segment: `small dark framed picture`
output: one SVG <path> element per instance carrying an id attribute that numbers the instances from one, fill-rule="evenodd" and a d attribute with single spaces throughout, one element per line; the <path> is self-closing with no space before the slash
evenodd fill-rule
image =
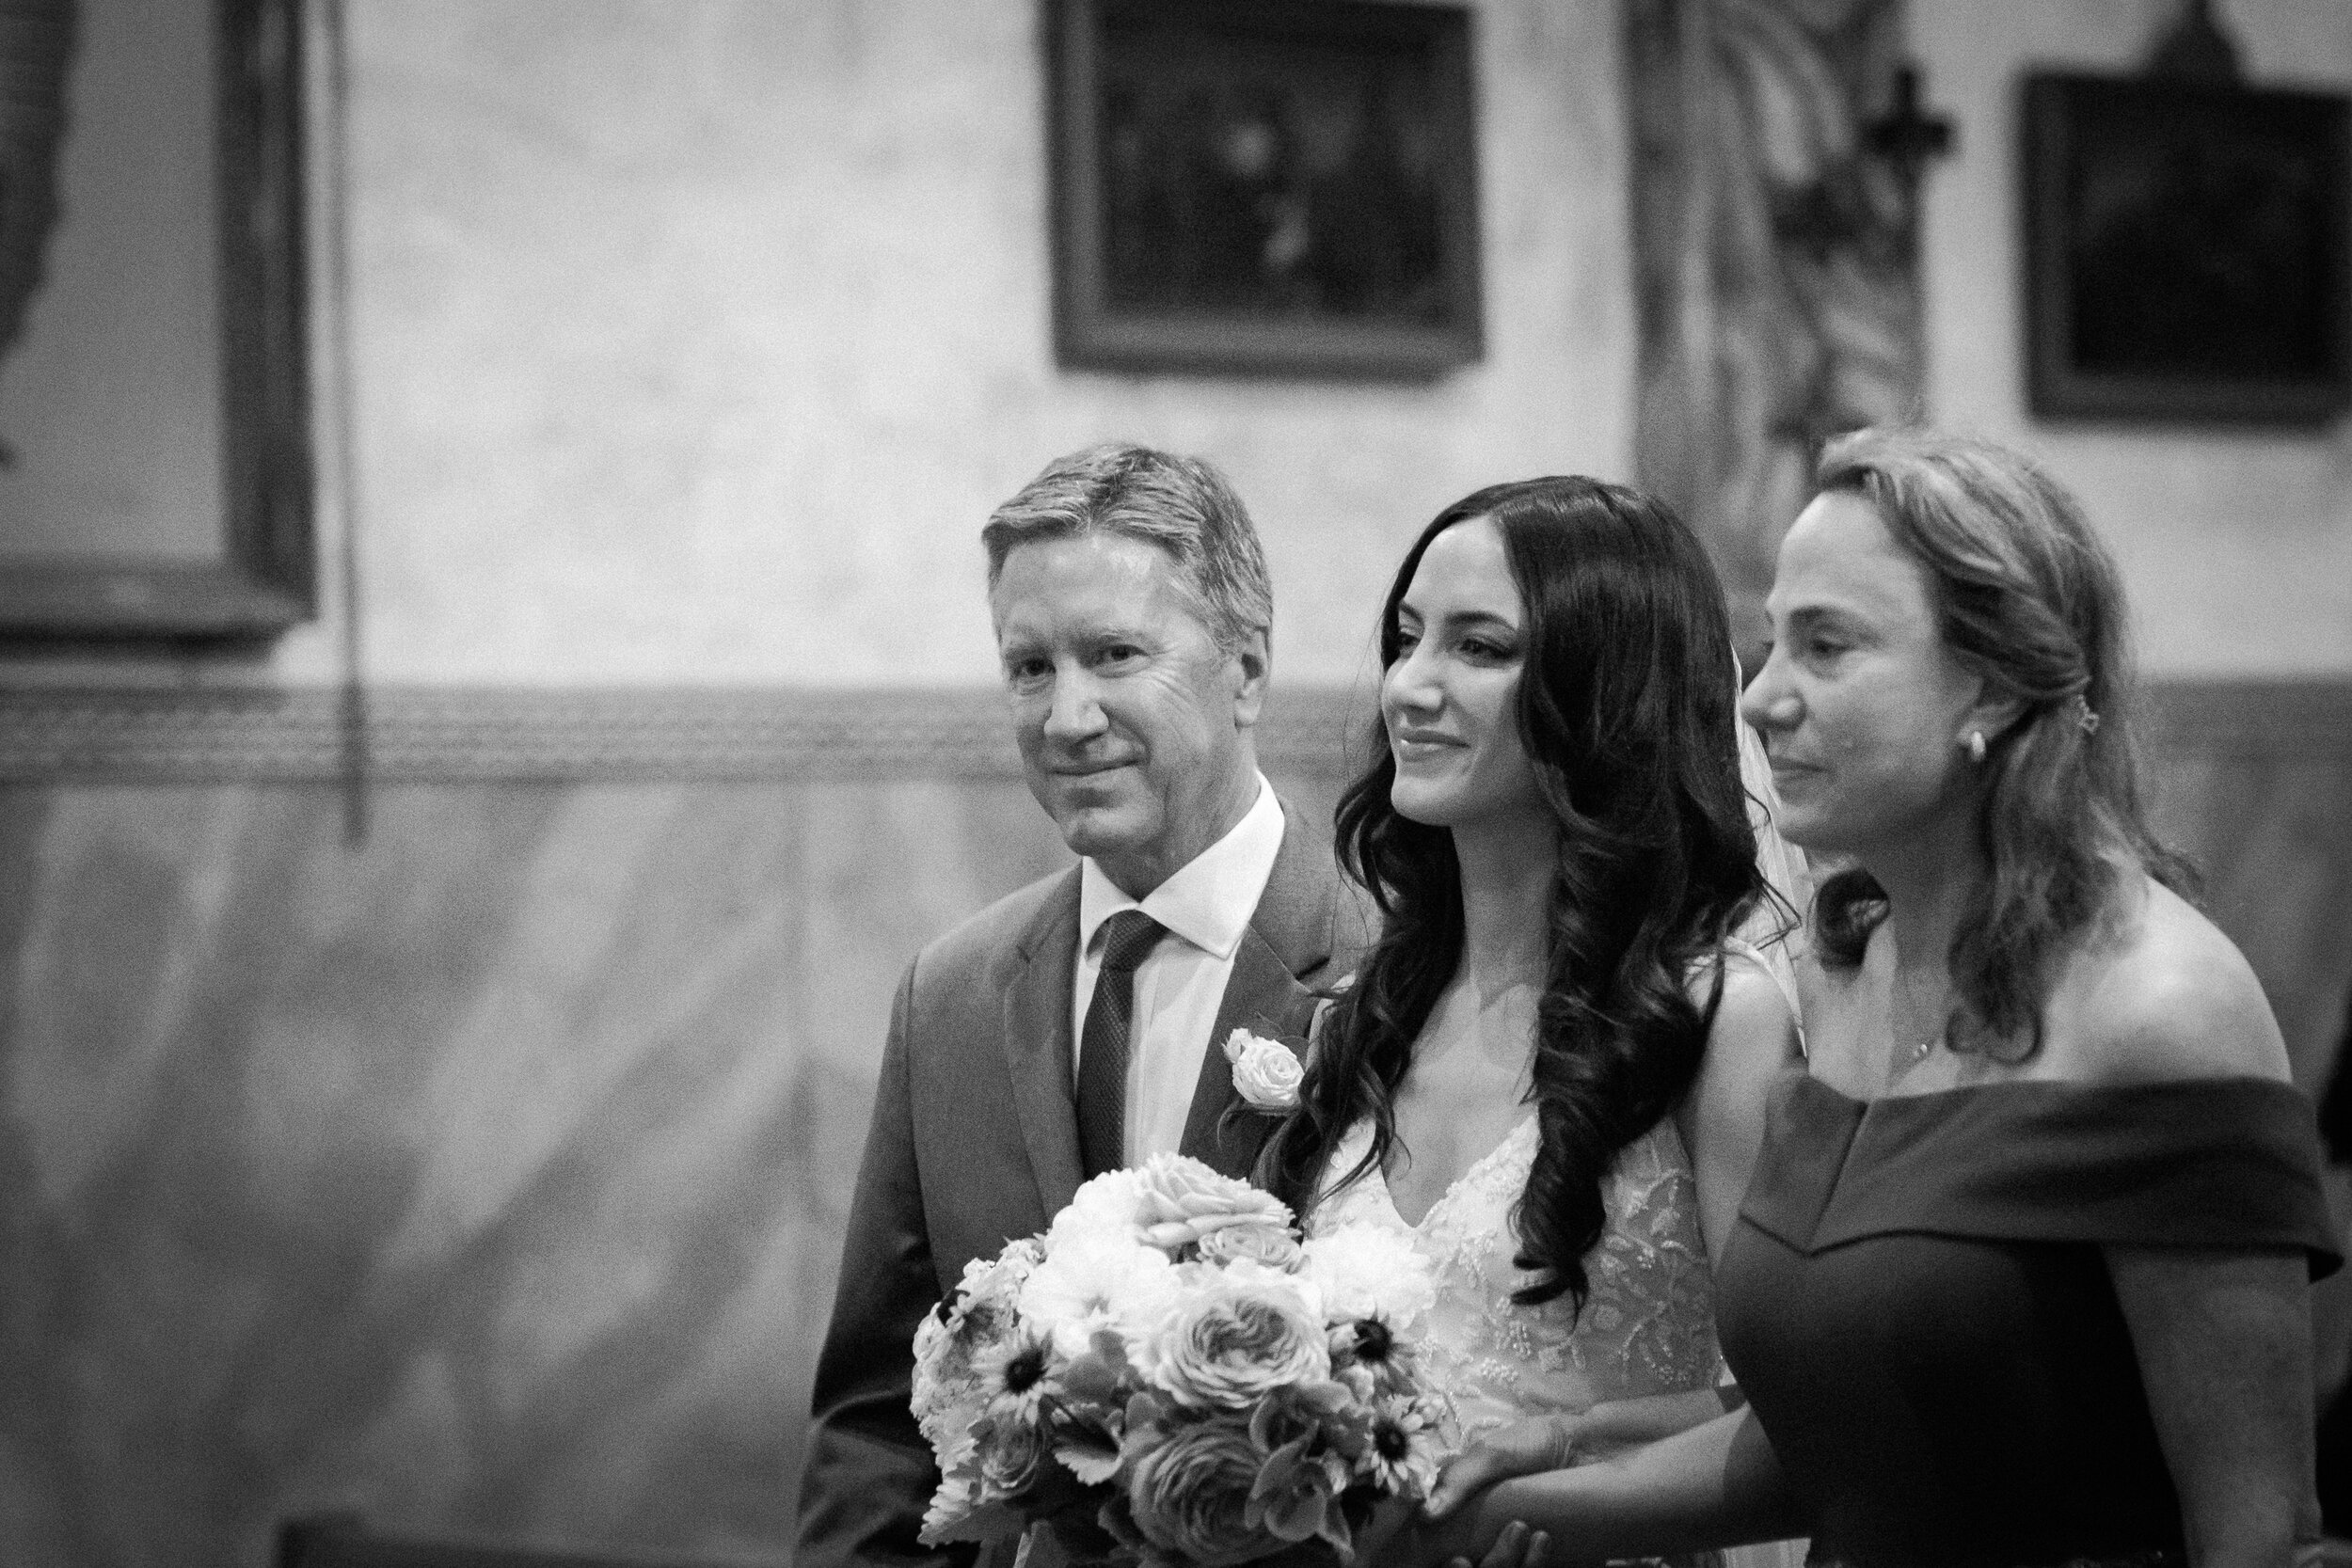
<path id="1" fill-rule="evenodd" d="M 2024 167 L 2028 400 L 2033 414 L 2058 418 L 2321 423 L 2352 405 L 2352 239 L 2346 225 L 2352 188 L 2352 120 L 2344 95 L 2144 78 L 2034 72 L 2025 82 Z"/>
<path id="2" fill-rule="evenodd" d="M 1152 371 L 1426 378 L 1480 356 L 1482 342 L 1469 16 L 1461 6 L 1334 0 L 1048 0 L 1047 16 L 1057 356 L 1064 365 Z"/>

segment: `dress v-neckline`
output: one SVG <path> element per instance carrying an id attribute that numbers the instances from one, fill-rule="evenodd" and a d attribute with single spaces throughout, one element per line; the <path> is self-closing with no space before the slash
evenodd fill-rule
<path id="1" fill-rule="evenodd" d="M 1376 1167 L 1373 1173 L 1377 1180 L 1382 1199 L 1394 1218 L 1408 1230 L 1418 1234 L 1425 1233 L 1432 1219 L 1443 1211 L 1464 1191 L 1512 1148 L 1522 1132 L 1536 1122 L 1536 1114 L 1532 1110 L 1517 1121 L 1496 1144 L 1454 1179 L 1427 1208 L 1418 1222 L 1406 1219 L 1389 1183 L 1385 1169 Z"/>

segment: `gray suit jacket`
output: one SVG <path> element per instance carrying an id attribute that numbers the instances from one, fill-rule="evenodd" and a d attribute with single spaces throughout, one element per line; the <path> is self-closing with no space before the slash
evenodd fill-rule
<path id="1" fill-rule="evenodd" d="M 959 1282 L 965 1262 L 1045 1227 L 1082 1180 L 1073 1076 L 1072 1004 L 1080 880 L 1076 867 L 1012 894 L 925 948 L 910 967 L 897 995 L 869 1132 L 850 1214 L 836 1300 L 818 1363 L 800 1503 L 796 1568 L 905 1563 L 970 1563 L 973 1546 L 936 1551 L 918 1544 L 916 1532 L 939 1475 L 908 1410 L 914 1327 Z M 1224 1116 L 1236 1098 L 1220 1043 L 1234 1027 L 1303 1039 L 1316 993 L 1350 972 L 1368 937 L 1362 907 L 1340 883 L 1327 843 L 1284 804 L 1285 832 L 1273 871 L 1233 962 L 1180 1147 L 1230 1175 L 1247 1176 L 1274 1120 L 1255 1112 Z"/>

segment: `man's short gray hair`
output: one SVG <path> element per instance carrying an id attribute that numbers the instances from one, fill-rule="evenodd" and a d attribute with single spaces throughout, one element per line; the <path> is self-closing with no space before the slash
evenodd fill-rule
<path id="1" fill-rule="evenodd" d="M 1201 460 L 1130 444 L 1105 443 L 1057 458 L 993 514 L 982 533 L 992 591 L 1011 550 L 1023 544 L 1104 532 L 1134 538 L 1158 546 L 1170 557 L 1196 614 L 1220 648 L 1232 650 L 1254 631 L 1270 631 L 1272 606 L 1270 582 L 1258 535 L 1240 499 L 1220 473 Z"/>

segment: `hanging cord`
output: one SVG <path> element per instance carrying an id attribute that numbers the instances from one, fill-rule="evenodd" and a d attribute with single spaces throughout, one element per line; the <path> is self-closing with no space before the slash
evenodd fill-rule
<path id="1" fill-rule="evenodd" d="M 322 193 L 328 351 L 332 361 L 328 396 L 335 451 L 334 483 L 340 521 L 337 565 L 342 606 L 338 773 L 344 845 L 353 850 L 364 847 L 370 827 L 372 769 L 368 692 L 364 678 L 359 535 L 349 245 L 349 165 L 347 129 L 350 101 L 343 0 L 315 0 L 322 25 L 326 87 L 322 138 L 324 179 L 316 182 Z"/>

